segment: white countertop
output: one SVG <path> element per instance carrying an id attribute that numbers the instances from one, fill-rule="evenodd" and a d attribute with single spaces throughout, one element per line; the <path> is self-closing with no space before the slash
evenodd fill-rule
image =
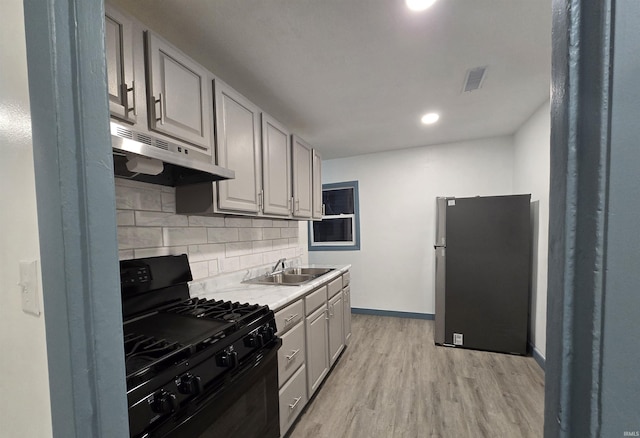
<path id="1" fill-rule="evenodd" d="M 277 311 L 292 302 L 304 296 L 319 286 L 339 276 L 350 269 L 351 265 L 318 265 L 312 264 L 307 267 L 333 268 L 333 270 L 305 284 L 298 286 L 284 286 L 249 284 L 242 283 L 243 279 L 255 277 L 255 273 L 248 277 L 246 273 L 241 272 L 218 277 L 213 277 L 189 283 L 191 296 L 196 297 L 253 304 L 267 305 L 272 311 Z"/>

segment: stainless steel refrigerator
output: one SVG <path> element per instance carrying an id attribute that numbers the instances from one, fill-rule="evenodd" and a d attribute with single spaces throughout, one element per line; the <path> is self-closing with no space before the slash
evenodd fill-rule
<path id="1" fill-rule="evenodd" d="M 530 195 L 503 196 L 461 198 L 445 197 L 437 198 L 437 227 L 435 249 L 436 255 L 435 344 L 509 353 L 527 354 L 530 301 L 531 238 Z"/>

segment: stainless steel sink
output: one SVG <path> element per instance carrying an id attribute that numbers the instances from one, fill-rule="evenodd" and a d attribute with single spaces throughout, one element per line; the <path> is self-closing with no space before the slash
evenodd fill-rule
<path id="1" fill-rule="evenodd" d="M 288 274 L 309 275 L 316 277 L 323 275 L 333 270 L 333 268 L 317 268 L 295 267 L 284 269 L 284 273 Z"/>
<path id="2" fill-rule="evenodd" d="M 247 280 L 243 281 L 243 283 L 253 284 L 276 285 L 286 285 L 295 286 L 304 284 L 316 278 L 329 272 L 334 269 L 328 268 L 287 268 L 287 269 L 273 273 L 267 274 Z"/>

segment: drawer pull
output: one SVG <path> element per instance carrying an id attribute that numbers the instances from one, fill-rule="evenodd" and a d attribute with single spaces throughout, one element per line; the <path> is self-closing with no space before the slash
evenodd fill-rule
<path id="1" fill-rule="evenodd" d="M 297 405 L 298 404 L 302 397 L 296 397 L 298 398 L 294 398 L 294 403 L 290 404 L 289 405 L 290 410 L 294 410 Z"/>
<path id="2" fill-rule="evenodd" d="M 293 350 L 291 354 L 286 356 L 287 361 L 291 361 L 300 351 L 300 349 L 295 349 L 297 350 Z"/>
<path id="3" fill-rule="evenodd" d="M 285 325 L 289 323 L 299 316 L 299 314 L 294 314 L 284 320 L 285 324 Z"/>

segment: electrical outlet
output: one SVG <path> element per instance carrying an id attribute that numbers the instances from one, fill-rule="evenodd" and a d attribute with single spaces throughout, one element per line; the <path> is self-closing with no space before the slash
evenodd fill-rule
<path id="1" fill-rule="evenodd" d="M 453 344 L 462 346 L 463 344 L 463 334 L 458 333 L 454 333 L 453 336 Z"/>
<path id="2" fill-rule="evenodd" d="M 32 261 L 19 261 L 20 277 L 20 282 L 18 283 L 21 288 L 22 302 L 22 307 L 24 312 L 39 316 L 40 314 L 40 309 L 38 295 L 38 263 L 36 259 Z"/>

